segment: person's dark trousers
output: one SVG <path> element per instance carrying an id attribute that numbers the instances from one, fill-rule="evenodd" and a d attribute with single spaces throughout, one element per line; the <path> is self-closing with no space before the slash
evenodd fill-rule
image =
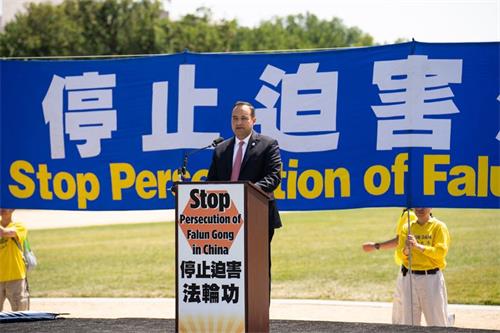
<path id="1" fill-rule="evenodd" d="M 271 300 L 271 269 L 272 265 L 271 256 L 271 245 L 275 230 L 275 227 L 280 227 L 281 223 L 279 213 L 275 203 L 269 205 L 269 214 L 268 218 L 269 226 L 269 252 L 268 250 L 269 256 L 269 303 Z M 276 220 L 279 221 L 277 225 L 274 224 Z"/>
<path id="2" fill-rule="evenodd" d="M 274 235 L 274 229 L 275 228 L 271 227 L 269 229 L 269 252 L 268 250 L 269 256 L 269 303 L 270 305 L 271 297 L 271 258 L 271 242 Z"/>

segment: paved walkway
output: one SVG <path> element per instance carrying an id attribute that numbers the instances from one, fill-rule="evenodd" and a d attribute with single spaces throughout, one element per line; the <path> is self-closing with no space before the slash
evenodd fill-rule
<path id="1" fill-rule="evenodd" d="M 74 318 L 154 318 L 175 319 L 175 299 L 171 298 L 32 298 L 31 303 L 31 310 L 59 313 L 69 313 L 63 317 Z M 275 299 L 271 301 L 270 320 L 296 320 L 350 322 L 391 324 L 392 303 L 375 302 L 328 301 L 322 300 L 298 300 Z M 452 303 L 449 307 L 450 313 L 454 313 L 456 318 L 455 327 L 482 329 L 491 329 L 500 330 L 500 306 L 458 305 Z"/>

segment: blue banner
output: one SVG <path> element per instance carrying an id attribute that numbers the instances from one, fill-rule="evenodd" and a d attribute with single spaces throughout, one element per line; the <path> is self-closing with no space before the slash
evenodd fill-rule
<path id="1" fill-rule="evenodd" d="M 174 208 L 173 196 L 169 189 L 175 181 L 185 153 L 208 145 L 217 137 L 231 138 L 231 108 L 236 100 L 250 101 L 256 108 L 256 131 L 276 138 L 280 144 L 283 166 L 281 186 L 274 192 L 281 210 L 313 210 L 392 206 L 500 208 L 500 130 L 499 43 L 433 44 L 411 42 L 395 45 L 311 52 L 248 54 L 183 54 L 107 60 L 0 61 L 1 81 L 0 125 L 1 133 L 0 206 L 31 209 L 133 210 Z M 190 155 L 187 168 L 189 180 L 204 181 L 211 159 L 212 149 Z"/>

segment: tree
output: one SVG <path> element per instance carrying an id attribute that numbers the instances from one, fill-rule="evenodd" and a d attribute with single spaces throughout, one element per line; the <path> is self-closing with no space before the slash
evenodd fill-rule
<path id="1" fill-rule="evenodd" d="M 65 15 L 63 6 L 53 6 L 49 4 L 42 4 L 38 5 L 31 5 L 27 8 L 28 12 L 26 15 L 16 15 L 15 21 L 10 23 L 5 26 L 5 31 L 1 34 L 0 43 L 0 48 L 2 56 L 33 56 L 74 55 L 82 54 L 83 49 L 84 39 L 81 35 L 81 29 L 76 21 Z"/>
<path id="2" fill-rule="evenodd" d="M 232 44 L 239 28 L 236 20 L 222 20 L 217 22 L 213 20 L 211 10 L 205 7 L 201 7 L 193 14 L 186 15 L 176 22 L 171 22 L 167 25 L 163 25 L 166 29 L 163 52 L 168 53 L 172 53 L 181 52 L 187 49 L 196 52 L 217 52 L 232 51 Z"/>
<path id="3" fill-rule="evenodd" d="M 328 48 L 373 45 L 373 38 L 356 27 L 347 27 L 340 19 L 322 20 L 310 13 L 275 18 L 263 22 L 255 28 L 241 27 L 236 20 L 214 20 L 210 9 L 202 8 L 175 21 L 169 19 L 159 0 L 66 0 L 59 5 L 43 4 L 30 4 L 25 14 L 18 14 L 15 20 L 5 26 L 5 30 L 0 36 L 0 54 L 6 57 L 104 55 L 122 55 L 168 53 L 182 52 L 186 49 L 196 52 L 215 52 Z"/>
<path id="4" fill-rule="evenodd" d="M 98 1 L 88 0 L 65 0 L 62 4 L 55 6 L 45 3 L 28 5 L 26 14 L 17 14 L 15 20 L 6 25 L 0 40 L 1 52 L 3 56 L 39 56 L 104 55 L 129 54 L 160 52 L 159 43 L 162 39 L 163 29 L 158 29 L 161 12 L 161 3 L 157 0 L 102 0 Z"/>
<path id="5" fill-rule="evenodd" d="M 356 27 L 348 27 L 343 24 L 342 20 L 338 18 L 334 18 L 329 21 L 319 19 L 313 14 L 307 13 L 304 15 L 290 15 L 285 18 L 277 17 L 271 20 L 262 22 L 256 29 L 240 30 L 240 35 L 235 39 L 241 42 L 238 47 L 243 49 L 262 50 L 305 49 L 320 48 L 327 48 L 365 46 L 373 45 L 373 38 Z"/>

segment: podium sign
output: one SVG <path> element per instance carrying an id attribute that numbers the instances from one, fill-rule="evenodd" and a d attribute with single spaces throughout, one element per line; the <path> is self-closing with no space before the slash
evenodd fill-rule
<path id="1" fill-rule="evenodd" d="M 177 195 L 176 228 L 176 279 L 177 283 L 176 292 L 177 332 L 245 332 L 245 326 L 245 218 L 245 183 L 239 183 L 182 183 L 178 185 Z"/>

